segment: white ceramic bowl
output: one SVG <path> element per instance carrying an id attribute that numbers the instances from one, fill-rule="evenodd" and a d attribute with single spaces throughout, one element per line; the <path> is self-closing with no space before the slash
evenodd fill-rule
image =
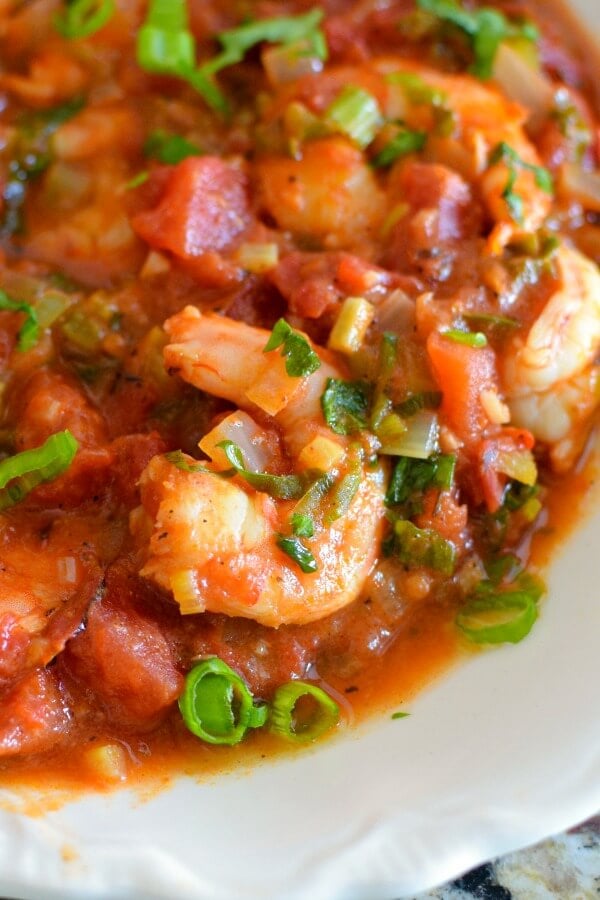
<path id="1" fill-rule="evenodd" d="M 478 655 L 451 673 L 411 704 L 411 717 L 398 722 L 385 717 L 312 752 L 260 765 L 252 774 L 227 776 L 202 784 L 184 779 L 144 803 L 125 791 L 107 797 L 94 795 L 36 819 L 0 811 L 0 895 L 34 900 L 58 898 L 236 900 L 274 897 L 331 900 L 393 898 L 425 889 L 491 857 L 538 840 L 574 824 L 600 810 L 600 719 L 598 712 L 600 606 L 598 602 L 600 515 L 594 516 L 577 532 L 553 567 L 549 581 L 550 597 L 532 634 L 523 643 Z M 598 29 L 597 0 L 573 0 L 592 27 Z"/>

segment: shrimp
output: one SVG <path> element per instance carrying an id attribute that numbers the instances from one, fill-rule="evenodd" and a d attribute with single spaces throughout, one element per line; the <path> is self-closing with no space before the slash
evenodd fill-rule
<path id="1" fill-rule="evenodd" d="M 591 420 L 600 402 L 599 375 L 596 356 L 600 347 L 600 275 L 595 265 L 578 251 L 563 245 L 556 252 L 556 264 L 559 286 L 529 330 L 525 338 L 517 336 L 505 356 L 503 379 L 513 423 L 528 429 L 539 439 L 549 445 L 551 462 L 556 471 L 566 471 L 575 462 L 588 434 Z"/>
<path id="2" fill-rule="evenodd" d="M 319 402 L 328 378 L 341 374 L 325 350 L 318 351 L 322 366 L 310 376 L 295 379 L 277 370 L 283 361 L 278 352 L 264 354 L 269 332 L 223 317 L 202 314 L 189 306 L 164 324 L 172 342 L 164 350 L 166 365 L 196 387 L 232 402 L 246 411 L 232 416 L 243 426 L 249 424 L 255 447 L 266 428 L 251 420 L 252 414 L 265 420 L 256 403 L 265 384 L 275 388 L 271 401 L 273 431 L 281 434 L 285 450 L 296 471 L 312 467 L 317 448 L 327 446 L 334 462 L 327 474 L 338 483 L 352 471 L 356 480 L 346 508 L 331 522 L 326 515 L 312 538 L 302 538 L 316 562 L 316 571 L 306 572 L 277 544 L 277 533 L 288 532 L 295 501 L 275 499 L 237 479 L 223 479 L 214 463 L 199 467 L 195 460 L 185 457 L 181 468 L 164 456 L 153 458 L 140 480 L 142 505 L 132 516 L 132 530 L 143 547 L 144 561 L 140 573 L 173 594 L 183 613 L 210 611 L 253 619 L 267 626 L 307 623 L 323 618 L 355 600 L 375 560 L 382 534 L 384 519 L 382 470 L 367 466 L 345 438 L 336 439 L 325 423 Z"/>

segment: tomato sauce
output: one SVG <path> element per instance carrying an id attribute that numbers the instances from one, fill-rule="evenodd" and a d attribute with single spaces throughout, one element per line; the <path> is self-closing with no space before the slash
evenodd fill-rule
<path id="1" fill-rule="evenodd" d="M 180 771 L 206 775 L 291 749 L 263 728 L 234 747 L 211 747 L 190 734 L 177 706 L 187 675 L 199 660 L 216 655 L 242 678 L 256 699 L 271 704 L 280 685 L 300 680 L 319 686 L 339 704 L 341 730 L 377 711 L 409 708 L 412 697 L 473 647 L 455 620 L 490 585 L 498 595 L 524 590 L 576 525 L 595 477 L 589 455 L 598 403 L 600 216 L 600 135 L 593 65 L 542 2 L 514 0 L 494 3 L 503 30 L 492 56 L 483 57 L 458 18 L 446 20 L 435 4 L 396 0 L 387 6 L 330 0 L 298 42 L 284 36 L 315 8 L 303 2 L 185 3 L 199 61 L 218 58 L 218 34 L 239 34 L 248 18 L 276 23 L 208 79 L 162 70 L 140 46 L 153 4 L 126 0 L 92 33 L 55 0 L 39 0 L 0 12 L 0 189 L 0 474 L 7 472 L 0 499 L 0 785 L 92 789 L 166 782 Z M 262 465 L 227 467 L 213 447 L 239 406 L 251 418 L 235 420 Z M 78 445 L 73 457 L 29 465 L 23 454 L 66 432 Z M 286 365 L 298 344 L 321 371 L 291 375 Z M 351 346 L 343 320 L 355 299 L 366 324 Z M 310 383 L 327 369 L 333 400 L 310 403 Z M 305 503 L 315 469 L 331 477 L 317 505 Z M 262 352 L 283 318 L 292 341 Z M 285 531 L 300 508 L 310 511 L 309 532 Z M 515 87 L 524 64 L 532 69 L 533 99 Z M 234 529 L 226 503 L 253 510 Z M 223 343 L 211 347 L 203 328 L 223 329 Z M 459 9 L 476 23 L 480 3 Z"/>

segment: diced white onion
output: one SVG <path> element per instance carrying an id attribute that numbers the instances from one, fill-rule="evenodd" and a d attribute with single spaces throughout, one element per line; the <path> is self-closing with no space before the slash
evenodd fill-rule
<path id="1" fill-rule="evenodd" d="M 415 302 L 403 291 L 399 289 L 392 291 L 377 307 L 377 324 L 380 331 L 401 334 L 414 329 L 415 319 Z"/>
<path id="2" fill-rule="evenodd" d="M 323 68 L 323 61 L 311 53 L 310 47 L 306 41 L 298 41 L 298 42 L 277 47 L 269 47 L 262 52 L 261 60 L 269 81 L 274 87 L 291 82 L 308 75 L 319 73 Z"/>
<path id="3" fill-rule="evenodd" d="M 550 80 L 545 77 L 539 69 L 535 68 L 516 50 L 503 41 L 498 48 L 494 61 L 493 76 L 508 97 L 520 103 L 530 111 L 530 121 L 534 128 L 539 125 L 553 107 L 555 90 Z"/>
<path id="4" fill-rule="evenodd" d="M 202 439 L 199 444 L 200 449 L 214 462 L 225 469 L 231 467 L 222 449 L 217 446 L 220 442 L 227 440 L 233 441 L 242 451 L 247 469 L 254 472 L 264 472 L 269 470 L 273 461 L 273 454 L 267 441 L 264 430 L 246 413 L 242 411 L 236 411 L 222 420 L 209 432 Z"/>
<path id="5" fill-rule="evenodd" d="M 405 456 L 418 459 L 426 459 L 439 449 L 438 441 L 439 435 L 439 427 L 437 414 L 428 410 L 422 410 L 412 417 L 406 420 L 407 431 L 395 441 L 394 450 L 394 455 Z"/>

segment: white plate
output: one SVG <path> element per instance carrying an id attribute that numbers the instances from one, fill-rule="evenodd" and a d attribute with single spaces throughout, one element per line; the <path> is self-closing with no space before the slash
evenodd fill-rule
<path id="1" fill-rule="evenodd" d="M 249 775 L 224 777 L 202 785 L 182 778 L 174 787 L 141 804 L 126 791 L 109 797 L 93 796 L 36 819 L 0 811 L 0 895 L 33 900 L 74 897 L 140 900 L 240 900 L 272 897 L 333 900 L 390 898 L 423 890 L 487 859 L 531 843 L 574 824 L 600 810 L 600 718 L 598 714 L 600 607 L 597 596 L 600 514 L 578 531 L 553 568 L 549 582 L 551 596 L 532 634 L 523 643 L 482 654 L 455 670 L 411 705 L 412 717 L 400 721 L 380 720 L 313 752 L 263 765 Z M 597 0 L 579 0 L 574 4 L 597 30 Z"/>

